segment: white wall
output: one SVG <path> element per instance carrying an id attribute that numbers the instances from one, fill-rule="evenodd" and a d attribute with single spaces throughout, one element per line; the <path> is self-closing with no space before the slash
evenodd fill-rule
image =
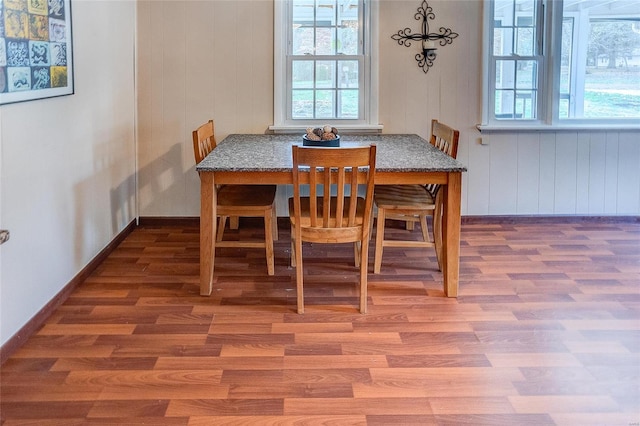
<path id="1" fill-rule="evenodd" d="M 480 134 L 474 126 L 481 120 L 481 80 L 482 0 L 429 1 L 437 18 L 429 23 L 433 32 L 443 25 L 460 34 L 453 44 L 439 49 L 435 65 L 425 76 L 413 57 L 417 49 L 399 46 L 390 36 L 408 26 L 419 33 L 421 24 L 413 18 L 420 1 L 380 0 L 380 120 L 386 133 L 413 132 L 428 138 L 431 118 L 437 118 L 461 130 L 459 158 L 470 169 L 463 177 L 463 215 L 569 214 L 592 215 L 640 215 L 640 131 L 612 132 L 594 131 L 543 133 Z M 205 0 L 187 1 L 139 2 L 139 74 L 142 81 L 139 89 L 140 205 L 140 216 L 199 216 L 199 181 L 195 171 L 190 131 L 210 118 L 215 118 L 218 140 L 230 133 L 264 132 L 272 122 L 273 0 Z M 283 215 L 284 191 L 280 191 L 279 209 Z"/>
<path id="2" fill-rule="evenodd" d="M 2 345 L 21 328 L 79 272 L 128 224 L 135 218 L 135 104 L 134 67 L 135 3 L 131 1 L 92 1 L 74 0 L 72 5 L 74 53 L 75 95 L 8 105 L 0 107 L 1 175 L 0 185 L 1 227 L 11 230 L 11 240 L 2 246 L 0 272 L 0 336 Z"/>

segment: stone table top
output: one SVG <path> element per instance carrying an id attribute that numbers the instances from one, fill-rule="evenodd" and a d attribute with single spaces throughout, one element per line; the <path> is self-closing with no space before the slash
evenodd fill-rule
<path id="1" fill-rule="evenodd" d="M 213 151 L 195 167 L 198 172 L 244 171 L 272 171 L 279 172 L 292 170 L 292 145 L 302 145 L 302 135 L 233 134 L 232 134 L 221 141 Z M 374 135 L 341 135 L 341 147 L 358 146 L 373 144 L 377 145 L 376 168 L 379 172 L 464 172 L 468 169 L 461 163 L 442 152 L 418 135 L 406 134 L 378 134 Z"/>

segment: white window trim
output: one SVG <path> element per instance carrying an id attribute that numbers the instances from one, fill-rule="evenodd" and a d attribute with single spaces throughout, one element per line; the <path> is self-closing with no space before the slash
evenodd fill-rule
<path id="1" fill-rule="evenodd" d="M 543 102 L 539 109 L 540 113 L 539 119 L 533 120 L 490 120 L 490 108 L 493 103 L 489 101 L 493 93 L 489 93 L 489 79 L 491 75 L 491 47 L 489 42 L 492 38 L 489 32 L 493 30 L 491 8 L 492 0 L 486 0 L 483 6 L 483 20 L 484 24 L 482 50 L 483 54 L 482 73 L 482 123 L 476 126 L 480 132 L 539 131 L 618 130 L 640 130 L 640 122 L 637 118 L 605 119 L 584 119 L 574 118 L 562 119 L 558 118 L 559 99 L 560 69 L 554 65 L 560 60 L 563 10 L 563 1 L 543 1 L 545 22 L 554 24 L 544 26 L 544 40 L 550 41 L 543 49 L 543 61 L 544 73 L 540 79 L 542 87 L 539 88 L 539 102 Z"/>
<path id="2" fill-rule="evenodd" d="M 286 117 L 287 99 L 287 66 L 285 57 L 287 52 L 287 28 L 284 24 L 288 19 L 288 0 L 274 0 L 274 103 L 273 107 L 274 119 L 273 125 L 269 126 L 269 130 L 278 133 L 299 133 L 310 125 L 323 124 L 333 124 L 340 129 L 341 133 L 363 133 L 367 132 L 380 133 L 384 127 L 378 123 L 379 75 L 379 25 L 378 21 L 379 13 L 378 0 L 365 0 L 364 19 L 370 25 L 370 30 L 364 34 L 364 42 L 368 52 L 370 64 L 370 71 L 365 75 L 369 78 L 365 83 L 368 90 L 368 98 L 365 94 L 365 115 L 364 120 L 298 120 L 294 123 L 288 122 Z"/>

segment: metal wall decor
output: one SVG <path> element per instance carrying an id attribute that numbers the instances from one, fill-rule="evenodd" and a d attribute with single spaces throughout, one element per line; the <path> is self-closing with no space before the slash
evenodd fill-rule
<path id="1" fill-rule="evenodd" d="M 435 41 L 437 41 L 441 47 L 452 43 L 454 38 L 458 37 L 458 34 L 454 32 L 449 28 L 440 27 L 439 33 L 430 33 L 428 21 L 436 18 L 432 8 L 428 5 L 427 1 L 422 1 L 421 5 L 414 16 L 415 20 L 422 20 L 422 34 L 412 34 L 411 28 L 405 28 L 390 37 L 397 41 L 399 45 L 403 45 L 406 47 L 411 47 L 411 41 L 421 41 L 422 52 L 415 55 L 418 66 L 422 68 L 423 72 L 427 73 L 429 69 L 433 64 L 436 57 L 436 46 Z"/>

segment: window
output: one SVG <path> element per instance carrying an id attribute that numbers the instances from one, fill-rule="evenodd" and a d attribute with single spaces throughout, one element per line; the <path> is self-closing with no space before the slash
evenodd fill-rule
<path id="1" fill-rule="evenodd" d="M 483 122 L 490 125 L 547 124 L 626 122 L 640 118 L 640 0 L 616 0 L 604 2 L 581 0 L 548 1 L 542 0 L 495 0 L 486 2 L 485 18 L 488 22 L 487 63 L 485 67 L 485 106 Z"/>
<path id="2" fill-rule="evenodd" d="M 516 8 L 516 1 L 495 1 L 494 14 L 494 25 L 492 47 L 492 65 L 494 88 L 493 111 L 496 119 L 536 119 L 539 115 L 538 90 L 541 65 L 543 60 L 538 39 L 540 24 L 539 13 L 535 0 L 530 0 Z"/>
<path id="3" fill-rule="evenodd" d="M 287 0 L 276 2 L 275 36 L 274 111 L 274 129 L 299 128 L 311 125 L 331 123 L 342 129 L 352 127 L 361 129 L 370 125 L 377 125 L 377 110 L 374 92 L 376 74 L 374 67 L 372 41 L 373 24 L 370 1 L 366 0 Z"/>

